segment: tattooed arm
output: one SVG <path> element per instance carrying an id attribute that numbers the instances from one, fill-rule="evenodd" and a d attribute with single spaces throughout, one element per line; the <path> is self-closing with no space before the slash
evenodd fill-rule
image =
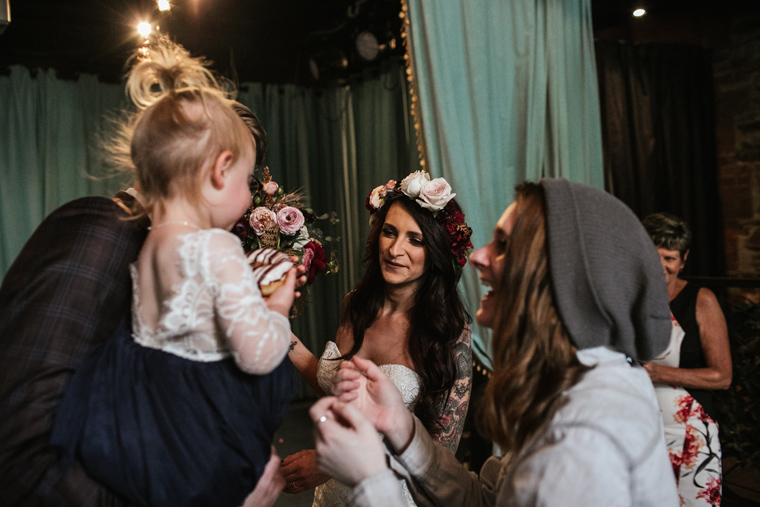
<path id="1" fill-rule="evenodd" d="M 443 426 L 432 433 L 432 437 L 444 447 L 455 453 L 461 438 L 470 399 L 472 384 L 472 356 L 469 327 L 465 326 L 462 334 L 455 344 L 454 349 L 454 354 L 456 362 L 456 371 L 454 383 L 446 398 L 440 400 L 439 405 L 441 414 L 439 420 Z"/>

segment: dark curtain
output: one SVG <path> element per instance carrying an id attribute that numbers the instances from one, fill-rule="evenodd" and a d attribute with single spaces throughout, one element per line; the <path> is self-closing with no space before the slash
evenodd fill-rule
<path id="1" fill-rule="evenodd" d="M 724 242 L 718 189 L 713 78 L 710 52 L 704 48 L 693 46 L 596 42 L 596 52 L 601 111 L 605 177 L 605 184 L 608 191 L 623 201 L 641 218 L 650 213 L 664 211 L 680 216 L 690 224 L 693 232 L 692 249 L 683 274 L 705 276 L 720 276 L 725 273 Z"/>

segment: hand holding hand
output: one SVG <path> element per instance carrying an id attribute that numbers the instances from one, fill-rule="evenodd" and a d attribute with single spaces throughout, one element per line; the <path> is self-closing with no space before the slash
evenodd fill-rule
<path id="1" fill-rule="evenodd" d="M 281 464 L 281 470 L 286 482 L 284 492 L 294 494 L 300 493 L 306 490 L 311 489 L 329 480 L 330 476 L 319 471 L 317 464 L 317 455 L 316 450 L 309 449 L 300 451 L 285 458 Z"/>
<path id="2" fill-rule="evenodd" d="M 361 411 L 377 430 L 386 435 L 394 449 L 398 452 L 402 452 L 408 445 L 413 435 L 414 427 L 413 417 L 404 404 L 400 393 L 389 377 L 382 372 L 372 361 L 355 356 L 349 361 L 344 361 L 333 379 L 333 393 L 342 402 L 349 403 Z"/>
<path id="3" fill-rule="evenodd" d="M 285 480 L 280 472 L 279 458 L 273 446 L 270 459 L 265 467 L 264 471 L 255 488 L 245 500 L 243 507 L 269 507 L 273 506 L 277 499 L 285 484 Z"/>
<path id="4" fill-rule="evenodd" d="M 311 407 L 309 413 L 315 424 L 314 433 L 318 466 L 320 470 L 348 485 L 352 486 L 366 478 L 387 468 L 384 452 L 380 437 L 372 425 L 355 407 L 343 404 L 333 397 L 326 397 L 321 399 Z"/>

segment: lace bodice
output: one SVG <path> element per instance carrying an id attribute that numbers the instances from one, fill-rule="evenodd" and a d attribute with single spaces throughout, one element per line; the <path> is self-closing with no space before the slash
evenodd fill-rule
<path id="1" fill-rule="evenodd" d="M 409 368 L 403 365 L 391 364 L 387 364 L 378 366 L 394 383 L 401 393 L 405 405 L 412 411 L 421 387 L 421 379 L 418 374 Z M 332 379 L 334 374 L 340 366 L 341 360 L 333 360 L 341 356 L 341 354 L 336 344 L 332 341 L 328 341 L 324 352 L 319 361 L 317 371 L 317 379 L 319 384 L 323 391 L 327 394 L 331 393 Z"/>
<path id="2" fill-rule="evenodd" d="M 133 301 L 132 316 L 133 334 L 135 341 L 144 346 L 165 351 L 188 359 L 207 362 L 221 360 L 231 355 L 242 370 L 252 374 L 265 374 L 271 372 L 283 359 L 287 352 L 290 339 L 290 326 L 287 318 L 276 312 L 270 311 L 262 297 L 244 253 L 239 239 L 234 235 L 220 229 L 207 229 L 177 236 L 176 265 L 180 281 L 171 288 L 170 294 L 162 303 L 158 322 L 154 329 L 144 324 L 140 312 L 139 272 L 135 263 L 130 266 L 133 283 Z"/>

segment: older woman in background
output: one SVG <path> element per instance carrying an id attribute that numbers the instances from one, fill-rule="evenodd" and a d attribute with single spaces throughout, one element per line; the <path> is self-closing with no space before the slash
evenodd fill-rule
<path id="1" fill-rule="evenodd" d="M 674 326 L 670 345 L 665 353 L 644 366 L 654 383 L 662 411 L 668 448 L 683 506 L 719 505 L 721 493 L 721 452 L 712 390 L 729 388 L 732 376 L 732 368 L 727 328 L 723 313 L 713 292 L 679 278 L 689 253 L 691 233 L 686 223 L 678 217 L 663 212 L 647 216 L 642 222 L 658 250 L 668 288 L 671 311 L 674 319 Z"/>

